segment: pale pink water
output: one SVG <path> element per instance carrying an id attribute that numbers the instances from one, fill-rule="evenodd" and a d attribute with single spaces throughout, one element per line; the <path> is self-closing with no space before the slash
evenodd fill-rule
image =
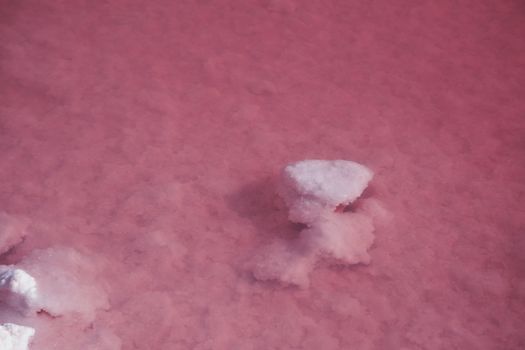
<path id="1" fill-rule="evenodd" d="M 4 262 L 15 262 L 35 248 L 64 245 L 90 252 L 107 267 L 100 278 L 110 297 L 110 309 L 98 314 L 94 327 L 108 330 L 121 339 L 123 349 L 462 349 L 525 349 L 525 216 L 523 212 L 525 164 L 525 7 L 521 1 L 295 1 L 291 0 L 205 1 L 1 1 L 0 6 L 0 210 L 31 220 L 29 238 Z M 247 265 L 254 253 L 277 237 L 293 235 L 298 229 L 289 224 L 275 194 L 274 177 L 286 163 L 307 158 L 356 160 L 377 172 L 369 195 L 381 201 L 394 217 L 389 225 L 377 227 L 371 265 L 351 268 L 318 267 L 311 276 L 311 287 L 305 290 L 254 281 Z M 87 331 L 58 319 L 36 337 L 34 349 L 74 349 Z M 91 349 L 103 348 L 94 340 Z"/>

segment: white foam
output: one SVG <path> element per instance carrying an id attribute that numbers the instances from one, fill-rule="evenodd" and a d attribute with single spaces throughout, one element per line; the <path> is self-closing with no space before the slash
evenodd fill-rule
<path id="1" fill-rule="evenodd" d="M 365 166 L 351 161 L 339 160 L 304 160 L 286 166 L 283 171 L 280 192 L 289 209 L 289 219 L 294 222 L 310 224 L 317 220 L 321 212 L 325 210 L 334 210 L 337 206 L 350 204 L 358 198 L 366 188 L 373 176 L 373 172 Z"/>
<path id="2" fill-rule="evenodd" d="M 12 323 L 5 323 L 0 325 L 0 350 L 25 350 L 29 349 L 30 342 L 35 333 L 34 329 L 29 327 L 17 325 Z"/>
<path id="3" fill-rule="evenodd" d="M 24 314 L 28 312 L 33 308 L 37 301 L 37 284 L 35 279 L 25 271 L 14 266 L 0 266 L 0 301 L 10 306 L 20 312 Z"/>

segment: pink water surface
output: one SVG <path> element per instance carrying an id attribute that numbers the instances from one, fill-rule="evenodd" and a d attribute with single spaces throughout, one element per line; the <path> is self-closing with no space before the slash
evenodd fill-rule
<path id="1" fill-rule="evenodd" d="M 105 343 L 106 332 L 125 349 L 261 349 L 393 349 L 525 349 L 525 181 L 525 7 L 522 1 L 498 0 L 420 1 L 288 0 L 74 1 L 0 0 L 0 210 L 29 219 L 28 238 L 1 263 L 16 262 L 36 248 L 66 246 L 86 252 L 101 266 L 99 285 L 107 292 L 111 305 L 88 327 L 58 318 L 49 321 L 47 329 L 38 329 L 33 349 L 115 349 Z M 350 267 L 319 266 L 312 274 L 308 290 L 255 281 L 250 270 L 250 258 L 271 241 L 297 234 L 275 192 L 275 176 L 286 163 L 309 158 L 355 160 L 372 168 L 376 174 L 368 194 L 382 203 L 393 219 L 376 227 L 371 265 Z M 93 339 L 93 329 L 105 330 Z"/>

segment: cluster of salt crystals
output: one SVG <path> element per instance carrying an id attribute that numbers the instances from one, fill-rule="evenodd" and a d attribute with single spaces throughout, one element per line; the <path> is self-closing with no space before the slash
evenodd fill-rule
<path id="1" fill-rule="evenodd" d="M 306 288 L 309 284 L 309 275 L 319 259 L 328 259 L 340 264 L 370 263 L 368 251 L 374 240 L 374 226 L 369 216 L 360 212 L 339 213 L 338 209 L 350 204 L 360 197 L 373 177 L 372 171 L 363 165 L 351 161 L 339 160 L 330 161 L 324 160 L 306 160 L 288 165 L 283 171 L 279 191 L 289 210 L 289 220 L 307 225 L 297 240 L 291 242 L 279 241 L 267 247 L 257 259 L 253 273 L 254 277 L 259 280 L 276 280 Z"/>
<path id="2" fill-rule="evenodd" d="M 351 161 L 339 160 L 330 161 L 322 160 L 306 160 L 291 164 L 285 167 L 282 174 L 282 180 L 280 184 L 279 193 L 286 203 L 289 209 L 289 219 L 294 222 L 310 225 L 316 223 L 324 213 L 333 211 L 339 206 L 345 206 L 356 200 L 367 187 L 373 176 L 373 172 L 365 166 Z"/>
<path id="3" fill-rule="evenodd" d="M 106 293 L 94 283 L 99 267 L 84 255 L 71 248 L 57 246 L 46 249 L 39 249 L 35 250 L 16 265 L 0 265 L 0 307 L 6 307 L 21 314 L 29 320 L 43 310 L 51 316 L 71 316 L 87 324 L 94 322 L 96 310 L 107 309 L 109 305 Z M 0 334 L 0 350 L 27 350 L 35 331 L 29 327 L 11 324 L 6 324 Z M 10 250 L 21 241 L 25 234 L 25 227 L 18 219 L 5 214 L 0 214 L 0 256 Z"/>
<path id="4" fill-rule="evenodd" d="M 18 325 L 10 323 L 0 324 L 0 350 L 24 350 L 28 349 L 31 339 L 35 335 L 35 330 L 32 328 Z"/>

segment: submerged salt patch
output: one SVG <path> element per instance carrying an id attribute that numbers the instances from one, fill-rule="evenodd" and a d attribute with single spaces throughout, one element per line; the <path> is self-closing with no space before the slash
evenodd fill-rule
<path id="1" fill-rule="evenodd" d="M 96 310 L 108 308 L 107 296 L 104 290 L 99 287 L 96 282 L 97 268 L 93 262 L 86 256 L 71 248 L 61 247 L 54 247 L 46 249 L 34 251 L 18 265 L 29 273 L 38 282 L 38 293 L 33 306 L 35 311 L 43 310 L 53 316 L 61 316 L 74 314 L 87 322 L 91 322 L 95 317 Z"/>
<path id="2" fill-rule="evenodd" d="M 26 234 L 27 222 L 22 219 L 8 214 L 4 212 L 0 212 L 0 255 L 5 253 L 18 244 L 22 241 Z"/>
<path id="3" fill-rule="evenodd" d="M 324 213 L 319 220 L 310 227 L 301 232 L 301 239 L 305 241 L 320 257 L 332 259 L 337 263 L 348 264 L 356 264 L 360 263 L 367 264 L 371 261 L 368 250 L 374 242 L 374 227 L 371 219 L 362 214 L 354 213 L 341 214 L 333 213 Z"/>
<path id="4" fill-rule="evenodd" d="M 363 165 L 351 161 L 341 160 L 304 160 L 286 166 L 283 171 L 280 193 L 289 208 L 289 217 L 291 221 L 309 224 L 318 219 L 319 214 L 326 209 L 334 210 L 337 206 L 350 204 L 362 194 L 373 177 L 373 172 Z"/>
<path id="5" fill-rule="evenodd" d="M 14 266 L 0 266 L 0 302 L 4 303 L 22 313 L 27 313 L 33 308 L 37 301 L 37 284 L 35 279 L 25 271 Z"/>
<path id="6" fill-rule="evenodd" d="M 122 343 L 121 339 L 110 330 L 102 328 L 96 326 L 92 329 L 86 333 L 86 337 L 79 345 L 78 349 L 85 349 L 108 350 L 120 350 L 122 347 Z"/>
<path id="7" fill-rule="evenodd" d="M 274 280 L 304 288 L 309 286 L 309 276 L 319 259 L 323 259 L 334 264 L 344 265 L 359 264 L 367 264 L 371 261 L 368 251 L 374 241 L 374 227 L 371 220 L 363 214 L 355 213 L 344 214 L 332 213 L 324 213 L 317 222 L 302 231 L 299 238 L 294 241 L 277 241 L 265 248 L 257 257 L 253 269 L 254 278 L 261 281 Z"/>
<path id="8" fill-rule="evenodd" d="M 0 325 L 0 350 L 25 350 L 29 349 L 29 345 L 33 336 L 34 336 L 35 332 L 34 328 L 19 325 L 11 323 L 5 323 Z"/>
<path id="9" fill-rule="evenodd" d="M 375 223 L 387 224 L 392 218 L 392 214 L 385 208 L 381 202 L 373 198 L 368 198 L 360 202 L 359 208 L 356 210 L 360 213 L 362 213 L 369 217 L 373 219 Z"/>
<path id="10" fill-rule="evenodd" d="M 314 252 L 306 250 L 299 250 L 291 244 L 283 241 L 279 241 L 269 246 L 258 255 L 253 270 L 253 275 L 255 279 L 263 281 L 273 280 L 277 280 L 287 284 L 295 285 L 305 289 L 309 286 L 309 275 L 313 268 L 315 261 L 315 256 Z"/>

